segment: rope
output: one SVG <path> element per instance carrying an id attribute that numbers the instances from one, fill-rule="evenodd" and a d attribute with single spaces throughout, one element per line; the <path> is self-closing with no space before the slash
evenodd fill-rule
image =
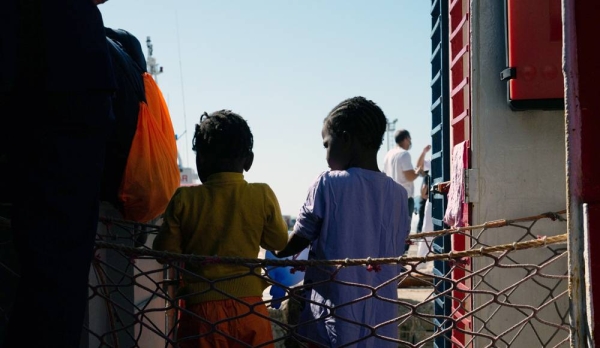
<path id="1" fill-rule="evenodd" d="M 510 220 L 504 219 L 495 220 L 476 225 L 466 226 L 435 231 L 428 231 L 410 235 L 406 238 L 411 240 L 416 239 L 420 239 L 426 237 L 431 237 L 454 234 L 466 231 L 470 231 L 485 228 L 498 228 L 507 226 L 519 222 L 536 221 L 544 218 L 548 218 L 554 221 L 556 220 L 561 221 L 567 221 L 561 215 L 566 213 L 566 210 L 562 210 L 557 212 L 550 212 L 532 216 Z"/>
<path id="2" fill-rule="evenodd" d="M 567 239 L 567 234 L 563 234 L 556 236 L 545 236 L 541 239 L 522 242 L 517 242 L 489 247 L 482 247 L 476 250 L 462 251 L 452 251 L 448 253 L 431 255 L 426 257 L 412 257 L 402 256 L 398 257 L 378 258 L 331 260 L 294 260 L 286 259 L 282 260 L 251 258 L 227 257 L 205 256 L 175 253 L 136 248 L 108 242 L 96 241 L 96 247 L 102 248 L 118 250 L 127 255 L 134 256 L 149 256 L 163 261 L 170 260 L 185 261 L 186 263 L 205 264 L 247 264 L 259 265 L 263 267 L 270 266 L 306 266 L 325 265 L 338 266 L 373 265 L 393 263 L 406 264 L 416 261 L 428 261 L 450 259 L 457 259 L 465 257 L 474 257 L 486 255 L 509 250 L 520 250 L 543 247 L 552 244 L 566 243 Z"/>

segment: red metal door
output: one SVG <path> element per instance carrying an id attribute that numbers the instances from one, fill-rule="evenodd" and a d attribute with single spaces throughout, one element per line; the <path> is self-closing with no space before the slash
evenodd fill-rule
<path id="1" fill-rule="evenodd" d="M 449 34 L 450 74 L 450 97 L 451 101 L 450 112 L 450 145 L 452 149 L 459 145 L 463 150 L 459 157 L 451 159 L 451 173 L 458 167 L 465 173 L 470 166 L 470 119 L 471 115 L 470 68 L 470 31 L 469 0 L 449 0 Z M 452 331 L 451 338 L 453 346 L 464 347 L 469 338 L 465 336 L 464 332 L 472 331 L 472 323 L 469 316 L 464 316 L 472 309 L 472 300 L 467 291 L 471 288 L 470 281 L 466 280 L 470 272 L 470 262 L 464 263 L 455 263 L 451 269 L 451 277 L 455 286 L 452 292 L 451 313 L 455 325 Z M 470 249 L 469 241 L 462 235 L 456 234 L 451 239 L 452 251 L 460 251 Z M 469 225 L 471 221 L 471 207 L 463 195 L 460 200 L 462 215 L 462 221 L 464 225 Z M 466 181 L 463 177 L 459 184 L 464 185 Z M 461 163 L 452 163 L 460 160 Z M 461 192 L 465 191 L 463 186 Z"/>

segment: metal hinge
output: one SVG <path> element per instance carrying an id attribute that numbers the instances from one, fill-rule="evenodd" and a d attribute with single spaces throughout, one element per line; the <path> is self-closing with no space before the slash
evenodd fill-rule
<path id="1" fill-rule="evenodd" d="M 479 170 L 475 168 L 470 169 L 465 169 L 464 173 L 465 177 L 465 182 L 464 180 L 465 186 L 465 203 L 477 203 L 479 195 L 478 190 L 478 182 Z"/>
<path id="2" fill-rule="evenodd" d="M 517 73 L 516 68 L 512 67 L 509 67 L 501 71 L 500 76 L 501 81 L 509 80 L 511 79 L 515 79 Z"/>

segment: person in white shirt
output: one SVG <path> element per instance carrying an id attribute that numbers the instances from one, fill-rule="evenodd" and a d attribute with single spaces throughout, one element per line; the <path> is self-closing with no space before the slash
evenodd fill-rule
<path id="1" fill-rule="evenodd" d="M 416 232 L 430 232 L 434 231 L 434 228 L 432 220 L 432 204 L 429 198 L 430 175 L 426 175 L 423 179 L 423 183 L 421 188 L 422 196 L 421 204 L 423 213 L 421 229 Z M 425 237 L 418 243 L 417 250 L 417 257 L 426 257 L 431 252 L 433 237 Z M 431 160 L 424 160 L 424 172 L 430 172 L 431 166 Z M 416 265 L 416 270 L 423 270 L 428 268 L 428 263 L 421 262 Z M 423 190 L 427 191 L 423 198 Z"/>
<path id="2" fill-rule="evenodd" d="M 419 208 L 415 207 L 415 210 L 419 209 L 418 210 L 419 219 L 416 232 L 419 233 L 423 231 L 423 227 L 425 206 L 427 201 L 429 197 L 429 190 L 431 178 L 430 173 L 431 164 L 431 160 L 426 159 L 423 166 L 422 179 L 420 190 L 420 200 Z"/>
<path id="3" fill-rule="evenodd" d="M 427 152 L 431 149 L 431 145 L 425 146 L 418 159 L 415 167 L 413 167 L 410 154 L 408 151 L 412 147 L 412 143 L 410 133 L 404 129 L 400 129 L 395 134 L 395 141 L 397 146 L 388 151 L 384 159 L 383 172 L 401 185 L 406 189 L 408 197 L 408 206 L 409 222 L 412 217 L 414 209 L 414 185 L 413 181 L 420 176 L 423 170 L 424 159 Z"/>

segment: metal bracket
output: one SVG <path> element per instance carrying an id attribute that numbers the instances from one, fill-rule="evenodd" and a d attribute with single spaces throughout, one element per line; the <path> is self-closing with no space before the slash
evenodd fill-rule
<path id="1" fill-rule="evenodd" d="M 465 177 L 465 193 L 464 191 L 465 197 L 465 203 L 477 203 L 479 195 L 478 190 L 478 183 L 479 171 L 476 167 L 471 169 L 465 169 L 464 173 Z"/>
<path id="2" fill-rule="evenodd" d="M 516 78 L 516 73 L 517 75 L 516 68 L 512 67 L 509 67 L 501 71 L 500 76 L 500 80 L 503 81 L 512 79 Z"/>
<path id="3" fill-rule="evenodd" d="M 444 181 L 446 182 L 442 182 L 434 183 L 434 184 L 430 186 L 430 193 L 435 195 L 436 194 L 444 195 L 444 196 L 448 194 L 450 187 L 450 181 Z"/>

